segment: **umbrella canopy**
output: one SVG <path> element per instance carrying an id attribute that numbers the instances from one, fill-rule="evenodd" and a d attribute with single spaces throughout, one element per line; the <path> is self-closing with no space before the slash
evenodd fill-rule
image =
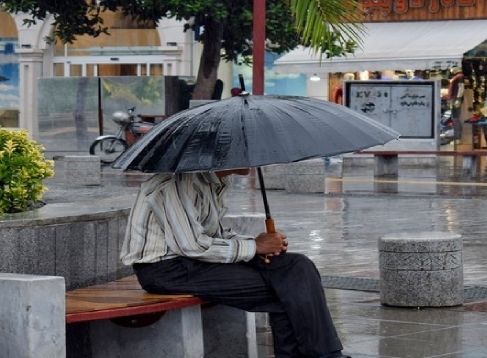
<path id="1" fill-rule="evenodd" d="M 125 152 L 113 163 L 112 167 L 127 170 L 131 169 L 146 172 L 173 172 L 215 171 L 229 169 L 256 167 L 272 164 L 287 163 L 318 157 L 329 156 L 355 151 L 386 143 L 399 137 L 399 133 L 369 118 L 346 107 L 329 102 L 305 97 L 289 96 L 255 96 L 244 93 L 242 95 L 198 106 L 178 113 L 160 123 Z"/>

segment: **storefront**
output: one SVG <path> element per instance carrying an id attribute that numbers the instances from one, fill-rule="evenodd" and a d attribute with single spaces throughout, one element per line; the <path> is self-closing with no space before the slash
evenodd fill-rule
<path id="1" fill-rule="evenodd" d="M 433 71 L 452 68 L 461 66 L 463 55 L 487 39 L 487 19 L 479 20 L 455 20 L 419 22 L 415 21 L 388 23 L 365 23 L 365 33 L 362 37 L 363 42 L 353 55 L 344 58 L 320 59 L 319 54 L 310 54 L 309 49 L 301 47 L 283 56 L 275 62 L 276 70 L 284 73 L 295 72 L 305 73 L 310 75 L 322 73 L 339 73 L 366 71 L 404 70 L 408 69 Z"/>
<path id="2" fill-rule="evenodd" d="M 360 46 L 353 55 L 343 58 L 324 59 L 305 48 L 299 48 L 285 55 L 275 62 L 277 73 L 305 73 L 310 76 L 327 74 L 329 78 L 326 89 L 328 99 L 333 100 L 334 89 L 340 86 L 345 73 L 354 73 L 356 79 L 368 79 L 368 76 L 358 78 L 362 71 L 385 75 L 382 79 L 416 79 L 413 74 L 418 73 L 422 79 L 437 79 L 442 80 L 443 95 L 461 95 L 461 100 L 455 102 L 459 107 L 455 108 L 456 124 L 461 126 L 457 133 L 458 139 L 455 143 L 455 148 L 468 149 L 486 147 L 485 141 L 477 135 L 479 126 L 464 122 L 482 109 L 485 102 L 485 89 L 481 85 L 487 76 L 480 75 L 477 64 L 475 75 L 479 80 L 461 83 L 460 90 L 452 88 L 460 84 L 458 80 L 462 74 L 462 62 L 475 63 L 487 56 L 487 51 L 484 51 L 484 42 L 487 38 L 487 3 L 471 0 L 451 0 L 447 1 L 433 0 L 414 0 L 410 1 L 390 0 L 377 1 L 359 0 L 365 15 L 364 24 L 366 28 Z M 452 107 L 455 98 L 448 102 L 448 107 Z"/>

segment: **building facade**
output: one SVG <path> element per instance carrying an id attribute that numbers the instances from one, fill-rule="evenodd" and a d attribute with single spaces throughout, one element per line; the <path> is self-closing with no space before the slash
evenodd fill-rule
<path id="1" fill-rule="evenodd" d="M 275 62 L 277 71 L 283 73 L 303 73 L 320 76 L 329 75 L 329 81 L 316 88 L 317 93 L 307 93 L 311 96 L 323 96 L 323 92 L 330 100 L 334 100 L 335 89 L 340 87 L 346 73 L 353 74 L 356 79 L 439 79 L 442 84 L 442 94 L 451 101 L 448 106 L 453 107 L 452 92 L 455 96 L 461 93 L 461 100 L 456 102 L 452 112 L 456 119 L 458 143 L 470 149 L 485 146 L 478 134 L 478 128 L 464 122 L 483 107 L 485 102 L 485 91 L 481 85 L 485 76 L 478 74 L 479 65 L 475 65 L 478 72 L 470 70 L 469 77 L 474 73 L 477 77 L 464 82 L 453 78 L 462 72 L 466 58 L 472 58 L 472 54 L 482 54 L 487 41 L 487 3 L 483 1 L 463 0 L 358 0 L 364 13 L 365 32 L 361 35 L 362 41 L 358 46 L 354 54 L 343 58 L 335 58 L 320 61 L 319 55 L 310 54 L 309 49 L 299 48 L 287 54 Z M 461 83 L 461 91 L 453 89 Z M 476 99 L 472 100 L 472 91 Z"/>
<path id="2" fill-rule="evenodd" d="M 43 79 L 121 77 L 147 77 L 180 76 L 188 80 L 196 76 L 200 53 L 200 45 L 196 42 L 192 31 L 183 32 L 183 23 L 170 19 L 165 19 L 154 26 L 140 25 L 119 13 L 109 12 L 104 14 L 105 25 L 109 27 L 109 35 L 102 35 L 96 38 L 81 36 L 72 44 L 50 43 L 45 40 L 53 34 L 52 17 L 28 27 L 23 24 L 28 15 L 0 12 L 1 26 L 0 33 L 0 125 L 4 127 L 26 129 L 34 139 L 38 139 L 40 134 L 38 117 L 39 97 L 46 97 L 46 93 L 39 93 L 39 81 Z M 225 80 L 229 71 L 223 66 L 222 76 Z"/>

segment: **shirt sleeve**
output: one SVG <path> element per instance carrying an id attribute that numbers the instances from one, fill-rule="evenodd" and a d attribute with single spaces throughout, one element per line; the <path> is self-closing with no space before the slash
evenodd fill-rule
<path id="1" fill-rule="evenodd" d="M 238 234 L 230 228 L 224 228 L 222 235 L 224 239 L 228 239 L 228 240 L 232 239 L 237 240 L 254 240 L 254 237 L 249 235 L 246 235 Z"/>
<path id="2" fill-rule="evenodd" d="M 214 227 L 204 228 L 198 219 L 200 215 L 195 204 L 195 198 L 188 194 L 188 190 L 183 190 L 178 185 L 172 184 L 159 191 L 154 191 L 148 199 L 153 213 L 164 231 L 165 240 L 171 251 L 179 255 L 208 262 L 223 263 L 229 263 L 241 261 L 248 261 L 255 256 L 256 248 L 256 242 L 249 237 L 240 236 L 224 237 L 219 226 L 218 213 L 215 213 Z"/>

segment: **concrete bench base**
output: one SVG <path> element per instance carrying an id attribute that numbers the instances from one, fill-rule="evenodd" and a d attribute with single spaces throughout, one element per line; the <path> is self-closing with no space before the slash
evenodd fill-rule
<path id="1" fill-rule="evenodd" d="M 445 232 L 421 232 L 417 233 L 401 233 L 384 236 L 379 239 L 380 298 L 382 304 L 390 306 L 415 307 L 433 307 L 454 306 L 463 304 L 463 264 L 462 255 L 463 245 L 461 235 Z"/>
<path id="2" fill-rule="evenodd" d="M 0 356 L 11 358 L 30 358 L 49 357 L 62 358 L 66 357 L 64 307 L 64 293 L 65 289 L 64 278 L 58 277 L 0 273 Z"/>
<path id="3" fill-rule="evenodd" d="M 247 312 L 227 306 L 216 305 L 202 308 L 205 357 L 218 357 L 222 358 L 229 357 L 235 357 L 258 358 L 257 337 L 257 328 L 256 313 Z"/>
<path id="4" fill-rule="evenodd" d="M 257 347 L 255 314 L 246 312 L 234 308 L 218 305 L 206 307 L 194 306 L 176 310 L 167 311 L 160 320 L 146 327 L 134 328 L 127 328 L 116 324 L 109 320 L 93 321 L 89 325 L 92 354 L 92 358 L 142 358 L 165 357 L 182 358 L 225 357 L 238 357 L 257 358 Z"/>
<path id="5" fill-rule="evenodd" d="M 88 156 L 62 156 L 54 157 L 55 165 L 54 171 L 57 179 L 69 184 L 78 185 L 101 185 L 101 173 L 100 158 L 97 156 Z"/>
<path id="6" fill-rule="evenodd" d="M 118 325 L 109 320 L 103 320 L 90 322 L 90 335 L 92 358 L 147 358 L 158 357 L 191 358 L 200 358 L 204 357 L 203 334 L 200 306 L 193 306 L 165 312 L 161 319 L 151 325 L 145 327 L 129 328 Z"/>

